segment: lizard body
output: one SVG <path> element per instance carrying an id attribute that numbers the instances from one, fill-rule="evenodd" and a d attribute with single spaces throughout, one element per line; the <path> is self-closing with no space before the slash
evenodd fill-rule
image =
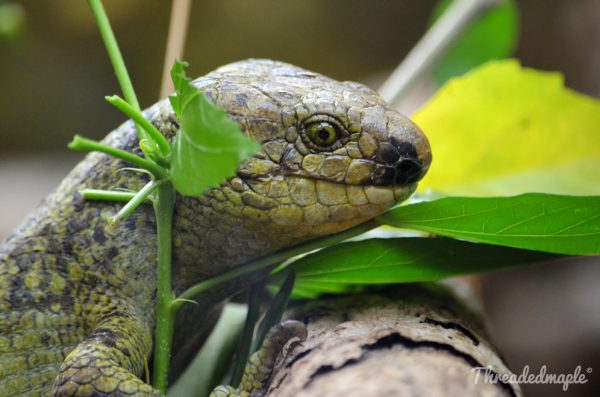
<path id="1" fill-rule="evenodd" d="M 237 175 L 199 197 L 176 197 L 173 230 L 173 288 L 178 293 L 204 279 L 278 250 L 359 224 L 409 196 L 429 166 L 432 157 L 426 137 L 413 123 L 388 107 L 376 93 L 361 84 L 337 81 L 291 65 L 267 60 L 248 60 L 224 66 L 193 83 L 242 126 L 242 130 L 262 144 L 263 150 L 238 166 Z M 156 276 L 155 221 L 151 206 L 143 206 L 116 227 L 107 227 L 107 218 L 115 215 L 122 204 L 82 200 L 80 192 L 83 188 L 105 189 L 126 188 L 139 190 L 146 182 L 144 175 L 121 169 L 128 164 L 99 153 L 90 153 L 0 247 L 0 396 L 64 396 L 111 396 L 124 395 L 149 396 L 160 395 L 140 379 L 151 353 L 155 314 Z M 209 309 L 225 298 L 226 288 L 203 296 L 201 308 L 187 308 L 178 320 L 176 342 L 188 338 L 196 346 L 203 323 L 208 323 Z M 146 110 L 145 116 L 171 139 L 179 127 L 167 99 Z M 129 120 L 106 137 L 104 143 L 138 153 L 136 132 Z M 175 344 L 173 363 L 179 369 L 188 359 L 189 343 Z"/>

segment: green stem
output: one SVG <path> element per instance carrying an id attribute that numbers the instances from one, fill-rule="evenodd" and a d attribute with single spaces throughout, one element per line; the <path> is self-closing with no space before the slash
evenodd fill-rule
<path id="1" fill-rule="evenodd" d="M 167 140 L 156 127 L 145 118 L 142 113 L 117 95 L 104 97 L 108 102 L 119 109 L 119 110 L 132 119 L 142 127 L 149 136 L 158 146 L 162 155 L 167 157 L 170 151 L 170 146 Z"/>
<path id="2" fill-rule="evenodd" d="M 72 141 L 69 143 L 68 147 L 73 150 L 90 152 L 93 151 L 99 151 L 134 164 L 149 171 L 158 179 L 165 179 L 168 175 L 166 170 L 152 161 L 141 157 L 121 149 L 109 146 L 97 141 L 92 140 L 75 135 Z"/>
<path id="3" fill-rule="evenodd" d="M 335 244 L 364 233 L 380 225 L 377 221 L 371 220 L 364 223 L 336 234 L 331 235 L 283 250 L 268 256 L 250 262 L 244 265 L 221 274 L 194 285 L 182 293 L 171 305 L 173 312 L 177 312 L 184 303 L 184 300 L 192 300 L 197 296 L 213 287 L 239 277 L 280 263 L 291 257 Z"/>
<path id="4" fill-rule="evenodd" d="M 136 194 L 132 192 L 116 191 L 107 190 L 91 189 L 84 189 L 80 192 L 85 200 L 106 201 L 126 202 L 130 201 Z"/>
<path id="5" fill-rule="evenodd" d="M 153 378 L 153 386 L 166 395 L 172 340 L 176 313 L 171 308 L 174 297 L 171 280 L 172 234 L 172 226 L 175 192 L 171 182 L 159 185 L 154 203 L 156 218 L 158 258 L 157 285 L 157 318 L 154 353 Z"/>
<path id="6" fill-rule="evenodd" d="M 154 358 L 154 386 L 164 394 L 166 393 L 171 345 L 174 323 L 174 311 L 170 310 L 173 295 L 171 283 L 171 264 L 172 222 L 175 192 L 171 182 L 159 184 L 154 206 L 157 226 L 157 248 L 158 252 L 157 297 L 158 301 L 156 335 Z M 142 113 L 123 59 L 109 21 L 100 0 L 87 0 L 94 15 L 116 75 L 126 100 L 133 109 Z M 100 151 L 132 163 L 151 172 L 156 179 L 165 181 L 168 177 L 168 171 L 151 160 L 145 159 L 122 150 L 110 147 L 97 142 L 81 138 L 76 136 L 70 146 L 74 150 Z M 139 141 L 150 140 L 145 130 L 134 120 Z M 156 188 L 151 185 L 146 185 L 147 189 Z"/>
<path id="7" fill-rule="evenodd" d="M 165 181 L 159 180 L 151 180 L 127 202 L 127 204 L 121 208 L 121 209 L 112 220 L 112 222 L 116 223 L 127 217 L 140 205 L 148 201 L 149 195 L 161 185 Z"/>
<path id="8" fill-rule="evenodd" d="M 114 70 L 126 100 L 134 109 L 141 111 L 140 106 L 130 79 L 122 56 L 108 18 L 102 4 L 101 0 L 88 0 L 89 5 L 95 18 Z M 143 129 L 136 123 L 136 128 L 139 140 L 147 138 Z"/>

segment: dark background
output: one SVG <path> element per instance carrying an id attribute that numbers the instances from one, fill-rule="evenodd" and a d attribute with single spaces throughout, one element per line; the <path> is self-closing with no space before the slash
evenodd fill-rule
<path id="1" fill-rule="evenodd" d="M 86 2 L 80 0 L 24 1 L 0 1 L 0 5 L 8 3 L 22 5 L 25 28 L 15 37 L 0 37 L 0 239 L 4 237 L 55 185 L 80 156 L 66 151 L 66 144 L 75 133 L 99 139 L 124 120 L 121 114 L 104 101 L 103 96 L 120 92 L 98 32 Z M 223 64 L 250 57 L 274 58 L 312 69 L 340 80 L 364 81 L 376 88 L 425 32 L 435 1 L 349 0 L 197 0 L 193 5 L 185 59 L 190 62 L 189 75 L 201 75 Z M 557 385 L 527 385 L 523 388 L 528 396 L 597 396 L 600 373 L 600 269 L 597 258 L 573 263 L 531 267 L 486 275 L 481 285 L 492 335 L 513 371 L 519 374 L 526 364 L 534 374 L 543 364 L 553 373 L 572 373 L 576 365 L 592 369 L 587 385 L 572 385 L 566 393 Z M 568 86 L 598 98 L 600 93 L 600 0 L 520 0 L 520 40 L 515 55 L 526 66 L 563 72 Z M 106 6 L 142 105 L 149 106 L 158 99 L 170 2 L 155 0 L 105 0 Z M 424 98 L 413 96 L 417 105 Z"/>

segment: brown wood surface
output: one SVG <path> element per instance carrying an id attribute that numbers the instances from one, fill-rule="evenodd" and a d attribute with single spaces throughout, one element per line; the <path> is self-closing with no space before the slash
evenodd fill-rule
<path id="1" fill-rule="evenodd" d="M 277 368 L 270 385 L 267 396 L 361 396 L 522 396 L 519 387 L 514 385 L 485 383 L 482 372 L 477 383 L 475 367 L 491 366 L 495 374 L 511 374 L 490 342 L 482 328 L 479 316 L 467 308 L 467 302 L 442 285 L 408 285 L 389 288 L 379 293 L 339 297 L 310 302 L 288 311 L 287 317 L 303 321 L 308 327 L 308 339 L 291 350 Z"/>

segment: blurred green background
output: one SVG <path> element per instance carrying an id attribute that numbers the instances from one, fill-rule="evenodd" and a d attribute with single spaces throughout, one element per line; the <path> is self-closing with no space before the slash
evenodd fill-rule
<path id="1" fill-rule="evenodd" d="M 86 2 L 79 0 L 0 0 L 0 239 L 4 238 L 20 221 L 58 182 L 81 156 L 67 151 L 66 145 L 75 133 L 99 139 L 124 120 L 123 116 L 104 101 L 103 96 L 120 92 L 96 27 Z M 185 59 L 190 62 L 189 75 L 201 75 L 223 64 L 250 57 L 273 58 L 306 67 L 340 80 L 355 80 L 377 87 L 407 53 L 426 30 L 437 0 L 382 0 L 196 0 L 193 5 Z M 528 364 L 534 373 L 544 363 L 550 372 L 571 373 L 576 365 L 594 368 L 587 385 L 573 385 L 566 394 L 556 385 L 535 385 L 523 387 L 528 396 L 597 395 L 600 373 L 600 288 L 600 269 L 597 258 L 578 263 L 507 271 L 485 276 L 482 288 L 493 336 L 512 369 L 518 373 Z M 520 18 L 518 43 L 515 54 L 526 66 L 563 72 L 568 86 L 593 96 L 600 97 L 600 0 L 520 0 L 518 4 Z M 156 0 L 104 0 L 142 106 L 147 107 L 158 99 L 171 2 Z M 436 89 L 432 80 L 421 83 L 400 106 L 407 113 L 415 109 Z"/>
<path id="2" fill-rule="evenodd" d="M 191 63 L 189 75 L 201 75 L 223 64 L 250 57 L 263 57 L 281 60 L 315 70 L 340 80 L 357 80 L 375 85 L 394 68 L 427 28 L 436 1 L 380 0 L 304 0 L 300 1 L 246 0 L 196 0 L 193 6 L 185 58 Z M 122 115 L 104 102 L 103 95 L 120 92 L 86 1 L 77 0 L 29 1 L 3 0 L 0 4 L 13 4 L 21 7 L 24 19 L 22 32 L 11 37 L 0 36 L 0 121 L 0 155 L 46 151 L 61 151 L 75 132 L 99 138 L 123 120 Z M 596 0 L 526 0 L 519 3 L 521 14 L 521 35 L 516 54 L 527 66 L 564 72 L 568 85 L 583 92 L 594 95 L 600 92 L 599 74 L 600 56 L 593 46 L 600 33 L 598 22 L 600 3 Z M 106 6 L 142 105 L 149 106 L 158 99 L 159 88 L 170 5 L 168 1 L 148 0 L 108 1 Z"/>

